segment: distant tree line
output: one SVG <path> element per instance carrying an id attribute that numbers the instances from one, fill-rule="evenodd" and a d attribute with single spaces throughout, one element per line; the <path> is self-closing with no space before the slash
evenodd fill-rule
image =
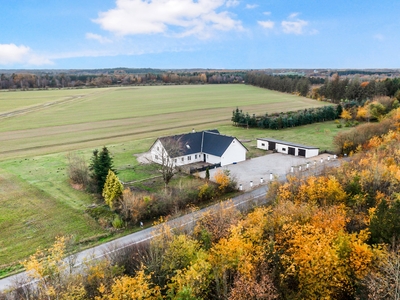
<path id="1" fill-rule="evenodd" d="M 106 73 L 104 74 L 68 74 L 64 73 L 56 74 L 46 74 L 16 73 L 8 74 L 4 73 L 0 75 L 0 89 L 20 89 L 24 90 L 29 89 L 64 88 L 89 87 L 99 87 L 117 85 L 163 84 L 204 84 L 241 83 L 244 81 L 246 74 L 245 72 L 188 72 L 176 73 L 172 72 L 139 74 L 137 73 L 129 73 L 124 70 L 115 69 L 113 74 Z"/>
<path id="2" fill-rule="evenodd" d="M 277 76 L 264 74 L 259 72 L 249 72 L 247 75 L 247 83 L 256 86 L 272 90 L 288 93 L 294 93 L 298 94 L 302 96 L 307 96 L 308 93 L 312 84 L 320 84 L 324 83 L 324 79 L 311 77 L 309 78 L 301 76 L 293 75 L 281 75 Z"/>
<path id="3" fill-rule="evenodd" d="M 304 125 L 338 119 L 342 112 L 342 105 L 335 106 L 327 106 L 302 110 L 287 112 L 283 112 L 270 115 L 266 114 L 263 116 L 256 116 L 254 113 L 251 117 L 248 113 L 242 113 L 244 112 L 237 107 L 233 112 L 231 119 L 235 126 L 244 126 L 253 128 L 257 127 L 259 128 L 280 129 Z"/>
<path id="4" fill-rule="evenodd" d="M 357 77 L 351 79 L 347 78 L 341 79 L 338 74 L 334 74 L 331 79 L 326 79 L 323 85 L 317 89 L 313 91 L 313 98 L 320 99 L 331 99 L 332 102 L 337 103 L 343 100 L 354 100 L 360 102 L 379 96 L 386 96 L 400 98 L 400 78 L 394 78 L 392 79 L 388 78 L 384 80 L 378 80 L 372 79 L 368 81 L 362 81 Z"/>

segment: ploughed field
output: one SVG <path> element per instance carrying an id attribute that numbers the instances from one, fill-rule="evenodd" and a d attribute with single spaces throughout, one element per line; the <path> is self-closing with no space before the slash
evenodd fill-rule
<path id="1" fill-rule="evenodd" d="M 268 136 L 283 139 L 288 135 L 290 141 L 306 143 L 311 134 L 313 138 L 309 144 L 317 146 L 331 144 L 332 136 L 337 130 L 333 122 L 277 131 L 231 127 L 230 117 L 237 106 L 245 112 L 260 114 L 302 109 L 326 105 L 315 100 L 244 85 L 195 85 L 187 86 L 122 87 L 37 91 L 0 91 L 0 277 L 15 267 L 19 260 L 26 258 L 40 246 L 44 248 L 51 246 L 57 235 L 72 235 L 75 242 L 85 246 L 105 236 L 109 233 L 85 213 L 86 207 L 95 201 L 93 197 L 70 186 L 66 172 L 68 152 L 77 151 L 89 160 L 93 149 L 106 145 L 114 157 L 114 165 L 121 171 L 122 180 L 140 179 L 143 174 L 132 169 L 138 164 L 133 154 L 147 151 L 156 137 L 186 132 L 194 128 L 198 130 L 216 128 L 225 134 L 234 135 L 241 139 L 252 139 L 246 147 L 251 148 L 255 142 L 254 138 Z"/>

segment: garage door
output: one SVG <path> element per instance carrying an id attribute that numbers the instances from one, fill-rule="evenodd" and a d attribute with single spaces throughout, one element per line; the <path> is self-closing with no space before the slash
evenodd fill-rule
<path id="1" fill-rule="evenodd" d="M 268 150 L 275 150 L 276 148 L 276 143 L 274 142 L 268 142 Z"/>
<path id="2" fill-rule="evenodd" d="M 305 157 L 306 155 L 306 150 L 304 149 L 299 149 L 298 151 L 298 155 L 301 156 Z"/>
<path id="3" fill-rule="evenodd" d="M 293 155 L 295 155 L 295 148 L 289 147 L 288 150 L 288 154 Z"/>

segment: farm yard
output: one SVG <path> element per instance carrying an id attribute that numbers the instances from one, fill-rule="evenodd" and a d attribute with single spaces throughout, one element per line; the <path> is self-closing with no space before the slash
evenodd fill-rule
<path id="1" fill-rule="evenodd" d="M 221 133 L 234 136 L 244 141 L 245 146 L 250 150 L 249 157 L 261 155 L 255 148 L 255 137 L 268 137 L 317 146 L 324 150 L 333 150 L 332 138 L 339 130 L 333 122 L 317 124 L 277 131 L 233 127 L 230 120 L 233 109 L 239 106 L 250 113 L 260 114 L 295 110 L 320 106 L 326 103 L 245 85 L 197 85 L 193 86 L 168 86 L 63 90 L 0 92 L 0 208 L 2 212 L 0 216 L 0 276 L 13 268 L 18 261 L 33 253 L 40 244 L 44 248 L 50 246 L 57 235 L 72 235 L 77 243 L 96 243 L 99 239 L 108 237 L 108 233 L 83 211 L 96 200 L 91 196 L 70 186 L 66 172 L 68 152 L 77 152 L 89 160 L 93 150 L 106 145 L 113 155 L 115 167 L 121 171 L 121 181 L 141 180 L 145 178 L 141 172 L 134 154 L 146 152 L 157 137 L 196 130 L 218 128 Z"/>

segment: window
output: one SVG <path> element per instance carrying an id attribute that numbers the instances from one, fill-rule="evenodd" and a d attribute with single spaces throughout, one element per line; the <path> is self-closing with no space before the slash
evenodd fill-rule
<path id="1" fill-rule="evenodd" d="M 191 156 L 188 156 L 187 159 L 189 161 L 191 161 Z"/>
<path id="2" fill-rule="evenodd" d="M 174 162 L 177 163 L 177 159 L 174 159 Z"/>
<path id="3" fill-rule="evenodd" d="M 282 148 L 282 151 L 286 151 L 286 148 Z"/>
<path id="4" fill-rule="evenodd" d="M 195 159 L 197 159 L 197 153 L 195 156 Z"/>
<path id="5" fill-rule="evenodd" d="M 182 157 L 181 159 L 182 163 L 184 161 L 184 157 Z"/>
<path id="6" fill-rule="evenodd" d="M 158 155 L 155 155 L 155 159 L 158 160 Z"/>
<path id="7" fill-rule="evenodd" d="M 157 151 L 159 151 L 159 147 L 157 145 Z"/>
<path id="8" fill-rule="evenodd" d="M 265 146 L 265 143 L 261 143 L 261 146 Z"/>

